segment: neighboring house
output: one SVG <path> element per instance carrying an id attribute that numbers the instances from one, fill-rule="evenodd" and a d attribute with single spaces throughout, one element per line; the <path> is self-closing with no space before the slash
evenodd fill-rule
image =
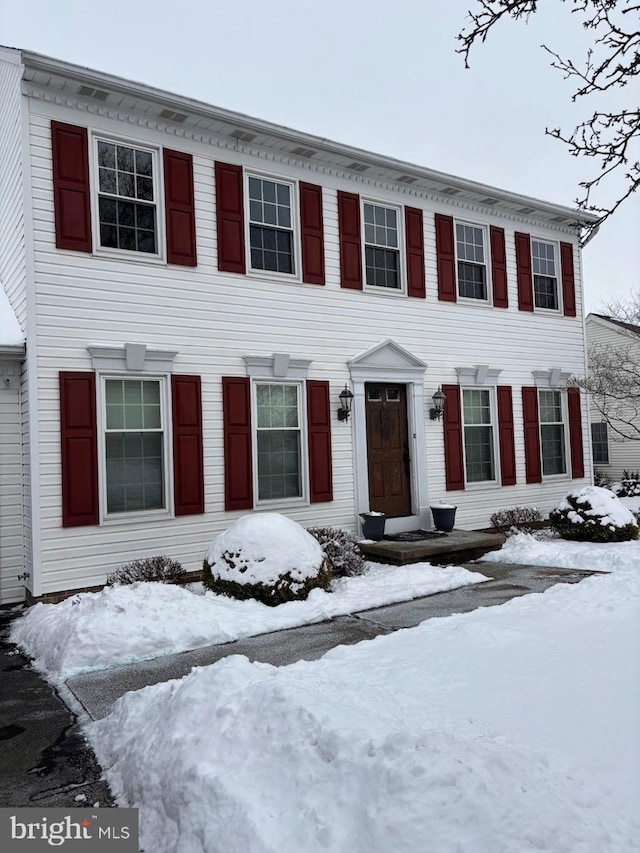
<path id="1" fill-rule="evenodd" d="M 522 503 L 549 510 L 569 487 L 592 481 L 587 416 L 567 378 L 586 369 L 579 228 L 593 216 L 374 154 L 29 52 L 3 48 L 0 52 L 1 282 L 27 339 L 18 413 L 14 394 L 10 434 L 22 429 L 22 554 L 2 563 L 4 605 L 20 598 L 16 577 L 26 574 L 26 591 L 35 598 L 104 584 L 107 573 L 133 558 L 165 553 L 198 571 L 210 539 L 244 512 L 278 510 L 304 525 L 337 525 L 357 530 L 361 511 L 386 511 L 391 532 L 431 526 L 429 505 L 440 500 L 458 505 L 457 526 L 486 527 L 493 511 Z M 344 386 L 353 394 L 351 417 L 338 419 Z M 443 419 L 429 417 L 438 388 L 446 395 Z"/>
<path id="2" fill-rule="evenodd" d="M 637 422 L 638 432 L 638 440 L 624 439 L 615 431 L 616 421 L 614 417 L 609 425 L 591 401 L 590 408 L 591 422 L 592 456 L 594 468 L 606 475 L 612 482 L 619 481 L 625 469 L 635 471 L 640 470 L 640 418 Z M 595 347 L 628 348 L 634 352 L 636 358 L 640 358 L 640 326 L 615 319 L 605 315 L 590 313 L 586 320 L 587 345 L 590 349 Z"/>

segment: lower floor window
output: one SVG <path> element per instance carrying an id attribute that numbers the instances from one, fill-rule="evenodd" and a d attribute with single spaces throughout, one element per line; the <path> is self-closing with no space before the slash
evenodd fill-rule
<path id="1" fill-rule="evenodd" d="M 259 500 L 272 500 L 302 497 L 302 468 L 301 445 L 300 389 L 298 385 L 284 384 L 258 383 L 256 389 L 257 475 Z"/>
<path id="2" fill-rule="evenodd" d="M 561 394 L 559 391 L 539 390 L 540 431 L 543 475 L 553 475 L 566 473 L 566 452 L 565 429 Z"/>
<path id="3" fill-rule="evenodd" d="M 471 482 L 490 481 L 495 480 L 494 433 L 492 418 L 491 391 L 483 389 L 473 389 L 462 391 L 463 403 L 464 442 L 466 481 Z"/>
<path id="4" fill-rule="evenodd" d="M 111 513 L 130 512 L 165 508 L 164 420 L 160 380 L 104 379 L 105 425 L 106 512 Z"/>
<path id="5" fill-rule="evenodd" d="M 593 460 L 594 464 L 609 465 L 608 434 L 607 422 L 596 422 L 591 424 Z"/>

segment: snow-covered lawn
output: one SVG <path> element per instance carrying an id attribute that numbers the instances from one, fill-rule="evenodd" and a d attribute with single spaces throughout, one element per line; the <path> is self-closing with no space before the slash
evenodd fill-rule
<path id="1" fill-rule="evenodd" d="M 510 601 L 504 605 L 427 621 L 418 627 L 329 652 L 320 660 L 278 668 L 233 656 L 180 679 L 124 695 L 105 719 L 87 725 L 87 732 L 120 803 L 140 807 L 141 846 L 155 853 L 464 853 L 629 853 L 640 849 L 640 542 L 590 546 L 519 534 L 488 559 L 599 570 L 609 573 Z M 66 669 L 51 651 L 48 667 L 59 673 Z"/>
<path id="2" fill-rule="evenodd" d="M 484 575 L 455 566 L 439 567 L 424 563 L 397 568 L 369 562 L 365 575 L 334 580 L 334 592 L 313 590 L 306 601 L 292 601 L 271 608 L 254 600 L 240 601 L 208 592 L 201 594 L 179 586 L 150 583 L 108 587 L 97 593 L 82 593 L 55 605 L 37 604 L 13 625 L 11 639 L 35 659 L 35 668 L 48 673 L 50 680 L 59 681 L 81 673 L 274 631 L 322 621 L 334 617 L 452 589 L 487 580 Z"/>

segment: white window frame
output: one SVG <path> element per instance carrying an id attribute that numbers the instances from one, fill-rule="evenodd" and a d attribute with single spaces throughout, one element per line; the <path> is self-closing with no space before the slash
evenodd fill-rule
<path id="1" fill-rule="evenodd" d="M 531 234 L 530 239 L 531 282 L 534 311 L 554 315 L 563 313 L 562 292 L 562 275 L 560 265 L 560 251 L 559 242 L 546 237 L 542 237 Z M 541 307 L 536 304 L 535 277 L 533 251 L 533 242 L 547 244 L 553 246 L 554 250 L 554 261 L 555 271 L 557 308 L 549 308 Z"/>
<path id="2" fill-rule="evenodd" d="M 540 446 L 540 466 L 541 474 L 544 480 L 567 479 L 570 477 L 570 466 L 571 462 L 570 451 L 570 444 L 567 394 L 566 390 L 548 387 L 537 387 L 538 397 L 537 396 L 538 410 L 538 430 Z M 540 402 L 540 396 L 541 392 L 557 393 L 560 397 L 563 430 L 565 471 L 555 474 L 544 474 L 544 458 L 542 434 L 542 429 L 543 423 L 540 413 L 541 409 Z M 550 422 L 543 422 L 546 424 L 552 423 Z M 556 421 L 554 424 L 560 423 Z"/>
<path id="3" fill-rule="evenodd" d="M 486 385 L 478 386 L 460 386 L 460 411 L 462 431 L 463 453 L 463 460 L 465 488 L 474 489 L 480 489 L 499 485 L 500 477 L 499 439 L 497 417 L 497 407 L 495 387 Z M 486 391 L 489 395 L 489 404 L 491 420 L 494 478 L 488 480 L 469 481 L 467 477 L 467 455 L 464 412 L 464 391 Z"/>
<path id="4" fill-rule="evenodd" d="M 262 279 L 267 278 L 280 281 L 302 283 L 302 266 L 299 198 L 299 186 L 298 181 L 290 177 L 244 168 L 243 173 L 244 229 L 245 241 L 245 256 L 247 275 Z M 288 185 L 290 189 L 291 211 L 292 249 L 294 273 L 286 273 L 256 268 L 252 268 L 251 257 L 250 232 L 251 221 L 250 214 L 249 179 L 252 178 Z"/>
<path id="5" fill-rule="evenodd" d="M 407 290 L 406 262 L 405 258 L 406 250 L 405 234 L 404 229 L 404 206 L 376 198 L 360 196 L 361 243 L 362 273 L 363 289 L 370 292 L 380 293 L 390 296 L 406 296 Z M 375 244 L 368 244 L 365 239 L 364 204 L 395 210 L 397 215 L 398 231 L 398 266 L 399 288 L 391 288 L 368 284 L 366 278 L 366 249 L 367 245 L 373 246 L 384 249 L 390 249 L 390 247 L 379 246 Z"/>
<path id="6" fill-rule="evenodd" d="M 491 273 L 491 257 L 488 227 L 486 225 L 455 217 L 453 226 L 454 232 L 455 275 L 456 279 L 456 293 L 458 301 L 470 304 L 493 306 L 493 285 Z M 485 271 L 486 297 L 482 299 L 461 295 L 458 268 L 459 261 L 466 262 L 458 257 L 457 225 L 461 225 L 476 228 L 481 230 L 483 234 L 483 248 L 485 259 L 484 263 Z"/>
<path id="7" fill-rule="evenodd" d="M 98 472 L 99 490 L 100 524 L 113 524 L 132 523 L 143 520 L 174 518 L 173 458 L 172 449 L 172 414 L 169 376 L 156 374 L 125 374 L 110 371 L 98 374 L 96 386 L 97 390 Z M 106 380 L 158 381 L 160 385 L 161 422 L 163 426 L 164 497 L 165 507 L 159 509 L 112 513 L 107 512 L 106 430 Z"/>
<path id="8" fill-rule="evenodd" d="M 594 466 L 606 466 L 610 465 L 610 454 L 609 431 L 607 421 L 592 421 L 591 426 L 592 456 L 592 461 Z M 605 440 L 606 448 L 606 461 L 596 461 L 595 456 L 595 447 L 596 443 L 593 437 L 593 426 L 605 426 L 605 432 L 606 436 Z M 600 440 L 599 444 L 603 444 Z"/>
<path id="9" fill-rule="evenodd" d="M 254 508 L 258 509 L 299 506 L 309 505 L 308 442 L 306 387 L 306 381 L 291 381 L 279 379 L 280 378 L 257 378 L 251 380 L 251 432 Z M 298 395 L 300 444 L 300 473 L 301 495 L 289 498 L 259 499 L 257 402 L 257 385 L 285 385 L 298 387 Z"/>
<path id="10" fill-rule="evenodd" d="M 155 264 L 166 264 L 166 243 L 163 164 L 162 151 L 160 147 L 133 139 L 92 130 L 90 134 L 89 156 L 90 160 L 90 200 L 92 224 L 93 255 L 121 260 Z M 156 208 L 156 253 L 150 253 L 100 246 L 99 198 L 99 176 L 98 145 L 100 141 L 146 151 L 152 154 L 153 164 L 153 181 L 154 201 Z"/>

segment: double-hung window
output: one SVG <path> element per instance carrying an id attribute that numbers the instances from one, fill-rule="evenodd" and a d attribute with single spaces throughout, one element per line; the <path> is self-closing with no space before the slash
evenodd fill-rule
<path id="1" fill-rule="evenodd" d="M 363 208 L 366 283 L 369 286 L 400 290 L 401 285 L 399 209 L 364 201 Z"/>
<path id="2" fill-rule="evenodd" d="M 105 476 L 104 499 L 107 514 L 166 509 L 165 415 L 163 379 L 137 379 L 103 378 L 104 416 L 104 464 Z"/>
<path id="3" fill-rule="evenodd" d="M 249 215 L 250 267 L 254 270 L 263 270 L 292 275 L 296 273 L 295 262 L 293 218 L 293 186 L 289 183 L 249 175 L 248 181 Z"/>
<path id="4" fill-rule="evenodd" d="M 97 139 L 98 198 L 99 244 L 102 248 L 144 253 L 150 255 L 158 255 L 158 211 L 157 168 L 155 151 L 101 139 Z"/>
<path id="5" fill-rule="evenodd" d="M 536 308 L 559 310 L 559 305 L 556 248 L 554 243 L 532 239 L 531 244 L 534 302 Z"/>
<path id="6" fill-rule="evenodd" d="M 566 458 L 566 432 L 565 428 L 562 395 L 560 391 L 539 389 L 539 410 L 542 468 L 543 475 L 555 475 L 567 473 Z"/>
<path id="7" fill-rule="evenodd" d="M 492 481 L 496 480 L 495 459 L 494 423 L 492 401 L 492 392 L 487 389 L 462 389 L 462 396 L 465 466 L 466 481 L 470 483 Z"/>
<path id="8" fill-rule="evenodd" d="M 299 498 L 303 496 L 302 429 L 301 404 L 301 386 L 296 384 L 256 382 L 256 443 L 258 500 L 263 501 Z"/>
<path id="9" fill-rule="evenodd" d="M 483 227 L 456 221 L 456 243 L 458 292 L 460 297 L 487 301 L 487 278 L 486 233 Z"/>
<path id="10" fill-rule="evenodd" d="M 608 429 L 607 422 L 595 422 L 591 424 L 593 463 L 597 465 L 609 465 Z"/>

